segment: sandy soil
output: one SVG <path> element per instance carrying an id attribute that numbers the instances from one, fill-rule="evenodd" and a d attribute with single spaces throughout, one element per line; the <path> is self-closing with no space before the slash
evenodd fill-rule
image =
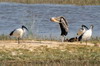
<path id="1" fill-rule="evenodd" d="M 79 42 L 65 42 L 51 41 L 42 41 L 28 40 L 24 40 L 20 42 L 22 43 L 18 44 L 17 41 L 11 40 L 3 40 L 1 41 L 0 42 L 0 49 L 4 49 L 5 48 L 9 49 L 16 48 L 35 48 L 41 46 L 54 47 L 59 47 L 61 45 L 65 46 L 68 45 L 86 45 L 86 44 L 87 43 L 82 43 L 82 44 Z M 92 46 L 94 46 L 96 44 L 88 43 L 87 45 Z"/>

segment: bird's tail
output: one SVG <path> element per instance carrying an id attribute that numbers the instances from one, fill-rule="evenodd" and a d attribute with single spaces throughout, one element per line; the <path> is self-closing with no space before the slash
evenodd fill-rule
<path id="1" fill-rule="evenodd" d="M 8 35 L 12 36 L 13 34 L 13 32 L 12 32 Z"/>
<path id="2" fill-rule="evenodd" d="M 12 36 L 15 30 L 13 31 L 8 35 Z"/>

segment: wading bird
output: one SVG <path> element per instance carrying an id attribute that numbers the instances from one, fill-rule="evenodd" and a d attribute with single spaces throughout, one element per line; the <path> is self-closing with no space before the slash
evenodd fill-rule
<path id="1" fill-rule="evenodd" d="M 83 34 L 79 36 L 78 40 L 80 41 L 84 41 L 82 40 L 86 41 L 86 45 L 87 45 L 87 41 L 91 38 L 92 34 L 92 31 L 94 26 L 92 25 L 91 24 L 90 29 L 86 30 Z"/>
<path id="2" fill-rule="evenodd" d="M 88 27 L 84 25 L 83 24 L 79 30 L 78 29 L 77 35 L 79 36 L 83 34 L 87 29 L 88 31 Z"/>
<path id="3" fill-rule="evenodd" d="M 64 17 L 60 16 L 58 17 L 53 17 L 50 19 L 52 22 L 56 22 L 59 23 L 61 31 L 62 42 L 64 42 L 65 38 L 65 37 L 68 33 L 68 22 Z"/>
<path id="4" fill-rule="evenodd" d="M 22 37 L 25 32 L 25 30 L 29 31 L 28 30 L 23 24 L 22 27 L 14 30 L 8 35 L 16 37 L 18 40 L 18 45 L 20 43 L 19 41 L 20 37 L 21 39 Z"/>

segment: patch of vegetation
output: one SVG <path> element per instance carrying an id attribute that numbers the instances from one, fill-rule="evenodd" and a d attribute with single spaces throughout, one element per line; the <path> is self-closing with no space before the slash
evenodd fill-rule
<path id="1" fill-rule="evenodd" d="M 59 44 L 59 47 L 51 48 L 50 48 L 46 46 L 41 46 L 34 48 L 16 48 L 18 49 L 14 48 L 10 50 L 8 49 L 1 49 L 0 52 L 0 59 L 1 61 L 5 60 L 9 60 L 24 61 L 39 61 L 43 62 L 48 61 L 48 62 L 53 61 L 51 62 L 58 61 L 70 61 L 68 60 L 72 61 L 70 60 L 81 61 L 86 60 L 90 62 L 93 62 L 100 61 L 100 48 L 98 47 L 83 46 L 77 45 L 73 45 L 75 46 L 71 45 L 63 46 L 64 45 L 60 46 Z M 59 48 L 62 47 L 63 47 L 63 49 Z"/>
<path id="2" fill-rule="evenodd" d="M 92 38 L 89 42 L 93 43 L 94 44 L 96 45 L 94 46 L 98 46 L 100 42 L 100 37 L 96 37 Z"/>
<path id="3" fill-rule="evenodd" d="M 57 47 L 51 48 L 47 46 L 43 46 L 43 45 L 36 47 L 35 48 L 30 46 L 29 48 L 27 45 L 19 45 L 15 47 L 17 48 L 12 48 L 12 49 L 4 47 L 6 46 L 1 46 L 0 49 L 0 61 L 4 63 L 13 63 L 18 62 L 20 64 L 21 61 L 24 64 L 23 62 L 25 61 L 25 63 L 30 63 L 32 64 L 33 63 L 42 65 L 40 64 L 51 64 L 51 66 L 53 62 L 53 64 L 57 64 L 57 63 L 62 65 L 62 64 L 66 63 L 64 64 L 68 64 L 72 63 L 71 64 L 73 63 L 73 65 L 76 63 L 82 64 L 95 63 L 93 64 L 98 63 L 99 65 L 100 61 L 100 47 L 92 46 L 77 45 L 67 44 L 69 45 L 61 44 Z M 93 38 L 89 41 L 95 44 L 99 44 L 100 42 L 99 39 L 100 41 L 100 39 L 96 37 L 97 38 Z M 5 40 L 9 40 L 9 38 L 7 39 L 2 38 Z M 2 37 L 2 36 L 0 37 L 1 39 Z M 99 40 L 99 43 L 98 42 Z M 15 62 L 12 62 L 13 61 Z"/>
<path id="4" fill-rule="evenodd" d="M 49 41 L 47 40 L 52 41 L 58 41 L 60 40 L 56 37 L 50 36 L 51 37 L 43 36 L 38 36 L 34 34 L 29 33 L 29 35 L 25 37 L 24 37 L 20 40 L 30 40 L 43 41 Z M 0 36 L 0 40 L 17 40 L 17 38 L 13 37 L 12 37 L 8 35 L 1 34 Z M 91 40 L 87 41 L 91 43 L 92 43 L 96 45 L 100 43 L 100 37 L 92 37 Z"/>
<path id="5" fill-rule="evenodd" d="M 7 35 L 1 34 L 0 36 L 0 40 L 6 40 L 11 39 L 9 35 Z"/>
<path id="6" fill-rule="evenodd" d="M 21 3 L 34 4 L 68 4 L 81 5 L 100 5 L 100 0 L 0 0 L 0 2 L 16 2 Z"/>

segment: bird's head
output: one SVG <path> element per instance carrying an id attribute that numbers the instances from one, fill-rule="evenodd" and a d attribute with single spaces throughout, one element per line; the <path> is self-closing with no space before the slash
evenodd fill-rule
<path id="1" fill-rule="evenodd" d="M 93 29 L 94 27 L 94 25 L 91 25 L 90 28 Z"/>
<path id="2" fill-rule="evenodd" d="M 26 29 L 28 32 L 28 30 L 23 24 L 22 26 L 22 30 L 23 28 Z"/>
<path id="3" fill-rule="evenodd" d="M 61 23 L 60 22 L 61 16 L 57 17 L 53 17 L 49 19 L 53 22 Z"/>
<path id="4" fill-rule="evenodd" d="M 80 27 L 88 29 L 89 28 L 85 25 L 83 25 Z"/>

